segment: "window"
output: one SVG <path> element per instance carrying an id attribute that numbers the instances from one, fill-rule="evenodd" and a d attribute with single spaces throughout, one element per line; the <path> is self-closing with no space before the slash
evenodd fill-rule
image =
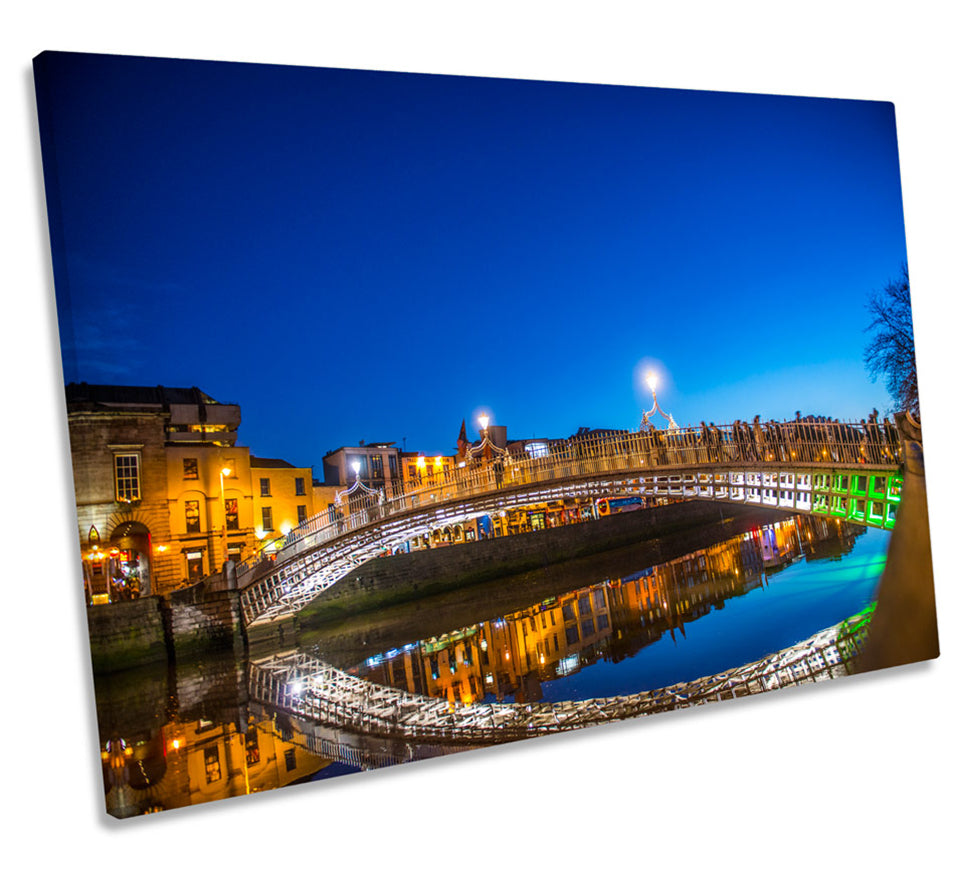
<path id="1" fill-rule="evenodd" d="M 389 465 L 390 477 L 393 479 L 397 478 L 398 474 L 396 455 L 389 455 L 388 459 Z"/>
<path id="2" fill-rule="evenodd" d="M 128 502 L 141 500 L 139 476 L 139 456 L 136 452 L 131 454 L 118 454 L 114 456 L 116 497 L 117 501 Z"/>
<path id="3" fill-rule="evenodd" d="M 295 492 L 296 496 L 305 496 L 305 479 L 302 477 L 295 477 Z"/>
<path id="4" fill-rule="evenodd" d="M 255 728 L 250 728 L 246 734 L 246 759 L 247 765 L 254 765 L 259 763 L 260 759 L 257 731 Z"/>
<path id="5" fill-rule="evenodd" d="M 198 469 L 198 459 L 194 458 L 183 458 L 183 480 L 196 480 L 199 478 Z"/>
<path id="6" fill-rule="evenodd" d="M 272 507 L 262 507 L 261 514 L 262 512 L 262 529 L 267 532 L 273 531 Z"/>
<path id="7" fill-rule="evenodd" d="M 225 508 L 225 520 L 227 530 L 239 530 L 238 498 L 228 498 L 224 500 Z"/>
<path id="8" fill-rule="evenodd" d="M 204 577 L 202 551 L 190 551 L 186 552 L 187 576 L 190 581 Z"/>
<path id="9" fill-rule="evenodd" d="M 212 783 L 220 780 L 221 774 L 218 751 L 218 746 L 213 746 L 204 749 L 204 759 L 207 783 Z"/>
<path id="10" fill-rule="evenodd" d="M 199 506 L 199 500 L 187 500 L 185 503 L 185 515 L 186 531 L 189 533 L 199 533 L 201 529 Z"/>
<path id="11" fill-rule="evenodd" d="M 383 459 L 382 455 L 378 454 L 370 456 L 371 473 L 371 477 L 375 479 L 382 479 L 384 475 L 383 463 Z"/>
<path id="12" fill-rule="evenodd" d="M 265 497 L 271 497 L 270 484 L 270 478 L 260 478 L 260 496 Z"/>
<path id="13" fill-rule="evenodd" d="M 284 752 L 285 766 L 287 771 L 294 771 L 296 768 L 296 755 L 294 749 L 289 749 Z"/>
<path id="14" fill-rule="evenodd" d="M 308 519 L 307 513 L 307 509 L 306 505 L 297 505 L 297 519 L 299 524 L 303 523 Z"/>

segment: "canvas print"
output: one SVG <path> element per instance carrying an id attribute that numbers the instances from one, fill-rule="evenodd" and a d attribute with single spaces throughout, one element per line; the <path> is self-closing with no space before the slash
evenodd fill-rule
<path id="1" fill-rule="evenodd" d="M 139 816 L 362 771 L 757 695 L 938 656 L 917 378 L 894 108 L 885 102 L 48 52 L 33 61 L 76 503 L 76 593 L 86 605 L 105 809 L 114 818 Z"/>

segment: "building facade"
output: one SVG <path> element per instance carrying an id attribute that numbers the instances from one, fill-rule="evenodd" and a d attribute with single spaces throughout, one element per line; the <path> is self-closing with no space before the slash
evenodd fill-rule
<path id="1" fill-rule="evenodd" d="M 250 471 L 253 496 L 253 519 L 256 538 L 260 540 L 274 540 L 303 523 L 315 513 L 311 468 L 297 467 L 283 460 L 250 457 Z"/>
<path id="2" fill-rule="evenodd" d="M 366 444 L 362 441 L 356 447 L 341 447 L 327 453 L 323 458 L 324 484 L 350 487 L 356 482 L 356 478 L 360 479 L 363 485 L 371 489 L 383 491 L 387 499 L 402 493 L 402 482 L 399 461 L 400 452 L 395 442 L 379 442 Z"/>
<path id="3" fill-rule="evenodd" d="M 152 593 L 163 593 L 218 571 L 227 560 L 238 561 L 256 551 L 262 542 L 281 536 L 283 526 L 292 527 L 314 513 L 311 470 L 274 459 L 253 458 L 247 448 L 235 445 L 242 412 L 237 404 L 223 404 L 197 388 L 183 388 L 94 385 L 68 384 L 66 393 L 79 537 L 87 599 L 98 602 Z M 263 528 L 271 514 L 272 529 Z M 267 484 L 270 492 L 263 497 L 262 486 Z"/>

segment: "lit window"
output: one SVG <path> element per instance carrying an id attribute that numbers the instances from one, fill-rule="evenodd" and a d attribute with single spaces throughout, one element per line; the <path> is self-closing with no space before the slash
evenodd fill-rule
<path id="1" fill-rule="evenodd" d="M 190 551 L 186 553 L 187 576 L 190 581 L 202 578 L 204 574 L 203 567 L 203 559 L 201 551 Z"/>
<path id="2" fill-rule="evenodd" d="M 188 500 L 184 502 L 185 506 L 185 515 L 186 531 L 189 533 L 197 533 L 201 531 L 199 504 L 199 500 Z"/>
<path id="3" fill-rule="evenodd" d="M 199 478 L 198 469 L 198 459 L 194 458 L 183 458 L 183 480 L 196 480 Z"/>
<path id="4" fill-rule="evenodd" d="M 255 728 L 250 728 L 246 734 L 246 759 L 247 765 L 254 765 L 259 763 L 260 757 L 258 742 L 257 731 Z"/>
<path id="5" fill-rule="evenodd" d="M 118 501 L 128 502 L 140 500 L 139 463 L 139 454 L 119 454 L 114 457 L 116 497 Z"/>
<path id="6" fill-rule="evenodd" d="M 225 517 L 227 530 L 239 530 L 238 498 L 227 498 L 225 501 Z"/>
<path id="7" fill-rule="evenodd" d="M 217 745 L 204 749 L 204 759 L 207 783 L 212 783 L 220 780 L 221 776 L 221 772 Z"/>

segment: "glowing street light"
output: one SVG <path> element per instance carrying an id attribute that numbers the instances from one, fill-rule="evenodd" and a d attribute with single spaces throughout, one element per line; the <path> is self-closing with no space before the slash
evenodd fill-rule
<path id="1" fill-rule="evenodd" d="M 486 433 L 489 423 L 489 418 L 486 414 L 482 413 L 478 419 L 482 432 Z"/>
<path id="2" fill-rule="evenodd" d="M 667 419 L 667 430 L 679 430 L 678 426 L 671 415 L 664 412 L 659 407 L 656 394 L 658 379 L 656 373 L 651 371 L 647 373 L 646 378 L 647 385 L 651 391 L 653 400 L 653 405 L 650 410 L 644 411 L 641 423 L 641 430 L 649 429 L 650 425 L 650 418 L 653 414 L 658 413 Z"/>

